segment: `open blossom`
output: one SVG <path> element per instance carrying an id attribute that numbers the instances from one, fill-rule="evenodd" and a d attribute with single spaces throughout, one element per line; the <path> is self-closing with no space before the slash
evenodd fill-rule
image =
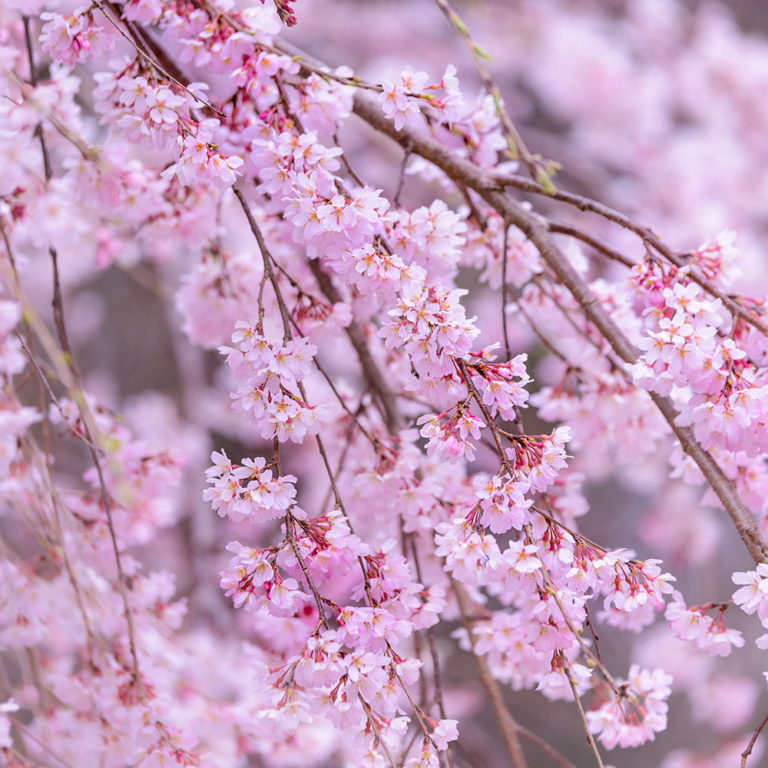
<path id="1" fill-rule="evenodd" d="M 152 23 L 162 14 L 163 6 L 161 0 L 129 0 L 125 5 L 124 13 L 126 18 L 135 21 L 142 23 Z"/>
<path id="2" fill-rule="evenodd" d="M 497 475 L 487 479 L 478 476 L 476 480 L 476 496 L 478 500 L 478 506 L 481 513 L 479 520 L 481 524 L 488 527 L 492 533 L 504 533 L 511 529 L 519 530 L 531 519 L 528 510 L 531 505 L 531 500 L 524 497 L 528 489 L 527 483 L 514 481 Z"/>
<path id="3" fill-rule="evenodd" d="M 714 242 L 706 243 L 690 253 L 690 258 L 701 270 L 705 277 L 716 282 L 723 287 L 728 287 L 733 285 L 737 278 L 741 276 L 741 269 L 739 263 L 739 252 L 738 247 L 734 245 L 736 238 L 736 232 L 726 231 L 719 234 Z"/>
<path id="4" fill-rule="evenodd" d="M 448 207 L 444 201 L 436 200 L 428 206 L 422 206 L 410 212 L 400 211 L 398 216 L 392 227 L 392 242 L 397 251 L 407 262 L 421 265 L 433 279 L 447 277 L 454 274 L 465 240 L 466 227 L 460 214 Z"/>
<path id="5" fill-rule="evenodd" d="M 313 434 L 319 430 L 324 414 L 323 408 L 310 405 L 303 400 L 299 384 L 308 374 L 316 349 L 305 337 L 292 339 L 284 344 L 273 344 L 266 339 L 258 328 L 242 321 L 237 323 L 231 340 L 238 346 L 220 348 L 238 383 L 238 390 L 232 393 L 233 407 L 250 415 L 260 429 L 262 436 L 268 439 L 274 437 L 300 442 L 307 433 Z"/>
<path id="6" fill-rule="evenodd" d="M 46 22 L 43 26 L 41 36 L 42 48 L 55 60 L 71 66 L 85 59 L 91 54 L 109 49 L 114 41 L 113 33 L 97 22 L 92 11 L 84 13 L 69 15 L 45 12 L 39 17 Z"/>
<path id="7" fill-rule="evenodd" d="M 552 670 L 540 679 L 537 688 L 550 700 L 564 699 L 569 700 L 573 698 L 572 682 L 579 696 L 589 687 L 592 672 L 582 664 L 571 663 L 566 666 L 559 655 L 555 654 L 552 659 Z"/>
<path id="8" fill-rule="evenodd" d="M 452 358 L 464 358 L 469 352 L 473 341 L 479 332 L 474 323 L 474 319 L 467 318 L 460 299 L 464 292 L 459 289 L 448 291 L 440 286 L 433 286 L 414 280 L 404 288 L 396 306 L 387 313 L 391 318 L 379 332 L 388 348 L 403 345 L 410 357 L 414 370 L 422 380 L 417 386 L 425 386 L 431 383 L 444 382 L 456 373 Z"/>
<path id="9" fill-rule="evenodd" d="M 666 728 L 668 706 L 667 699 L 671 692 L 672 677 L 661 669 L 651 671 L 642 669 L 637 665 L 631 665 L 628 678 L 624 681 L 617 681 L 620 686 L 618 696 L 612 692 L 607 693 L 607 700 L 601 706 L 586 713 L 587 719 L 591 733 L 598 735 L 600 741 L 608 750 L 617 747 L 635 747 L 655 738 L 656 734 Z"/>
<path id="10" fill-rule="evenodd" d="M 515 571 L 522 574 L 529 573 L 539 570 L 542 565 L 541 559 L 537 554 L 539 550 L 538 545 L 532 544 L 524 544 L 520 540 L 511 542 L 507 548 L 503 553 L 503 559 L 505 564 Z"/>
<path id="11" fill-rule="evenodd" d="M 146 93 L 146 105 L 149 110 L 149 119 L 157 123 L 175 123 L 178 119 L 177 109 L 185 103 L 185 99 L 173 93 L 170 88 L 164 87 L 157 89 L 148 89 Z"/>
<path id="12" fill-rule="evenodd" d="M 485 578 L 485 569 L 497 567 L 501 556 L 495 537 L 480 534 L 470 526 L 465 518 L 456 518 L 450 523 L 442 523 L 437 526 L 435 534 L 436 554 L 445 558 L 445 568 L 466 583 L 482 583 Z"/>
<path id="13" fill-rule="evenodd" d="M 367 647 L 373 650 L 382 650 L 387 642 L 395 643 L 411 634 L 411 627 L 409 622 L 397 618 L 386 610 L 381 608 L 368 608 L 346 607 L 338 616 L 339 627 L 338 634 L 339 640 L 352 648 L 360 646 Z"/>
<path id="14" fill-rule="evenodd" d="M 743 572 L 737 572 L 732 575 L 733 584 L 742 585 L 733 595 L 734 602 L 747 614 L 757 613 L 762 622 L 768 622 L 768 564 L 759 563 L 755 571 Z"/>
<path id="15" fill-rule="evenodd" d="M 525 366 L 527 358 L 526 354 L 519 355 L 505 363 L 494 363 L 487 360 L 489 350 L 485 350 L 483 362 L 476 363 L 470 369 L 472 376 L 472 380 L 482 395 L 483 402 L 487 405 L 494 416 L 498 413 L 503 419 L 514 420 L 517 416 L 517 409 L 526 407 L 528 396 L 525 386 L 531 382 Z"/>
<path id="16" fill-rule="evenodd" d="M 743 647 L 744 640 L 740 631 L 725 628 L 723 617 L 724 606 L 713 615 L 708 617 L 707 612 L 719 606 L 700 606 L 687 608 L 680 598 L 668 604 L 665 615 L 674 634 L 681 639 L 690 641 L 700 650 L 705 651 L 714 656 L 728 656 L 732 649 Z"/>
<path id="17" fill-rule="evenodd" d="M 478 441 L 481 435 L 482 421 L 468 410 L 464 404 L 460 404 L 444 414 L 423 416 L 418 419 L 417 424 L 423 425 L 420 434 L 428 440 L 426 447 L 427 453 L 443 456 L 450 461 L 471 460 L 475 457 L 475 449 L 473 441 Z"/>
<path id="18" fill-rule="evenodd" d="M 264 520 L 280 516 L 295 503 L 296 491 L 295 487 L 296 477 L 292 475 L 281 475 L 274 477 L 271 469 L 265 469 L 265 459 L 259 457 L 255 460 L 243 459 L 243 466 L 233 466 L 224 453 L 214 452 L 211 457 L 214 462 L 214 466 L 206 470 L 207 480 L 213 486 L 204 491 L 203 498 L 210 502 L 219 515 L 229 517 L 237 522 L 248 517 Z"/>
<path id="19" fill-rule="evenodd" d="M 238 179 L 238 170 L 243 164 L 243 159 L 235 155 L 225 156 L 217 152 L 212 145 L 196 137 L 188 136 L 184 139 L 182 152 L 176 163 L 167 170 L 166 175 L 175 174 L 183 185 L 187 185 L 207 181 L 211 181 L 226 186 L 232 186 Z M 158 111 L 164 122 L 173 122 L 169 116 L 169 110 L 164 107 L 162 112 Z"/>
<path id="20" fill-rule="evenodd" d="M 605 597 L 603 604 L 604 610 L 600 615 L 601 619 L 614 626 L 620 626 L 632 631 L 638 632 L 653 621 L 656 613 L 664 608 L 664 595 L 673 593 L 674 576 L 659 569 L 659 560 L 637 561 L 630 558 L 631 553 L 623 551 L 607 552 L 600 561 L 598 573 L 601 584 L 600 588 Z"/>
<path id="21" fill-rule="evenodd" d="M 262 270 L 246 253 L 212 252 L 205 254 L 197 266 L 192 268 L 183 279 L 175 298 L 175 305 L 185 320 L 182 329 L 192 342 L 206 349 L 215 349 L 229 340 L 237 322 L 249 316 L 257 300 Z"/>
<path id="22" fill-rule="evenodd" d="M 416 73 L 409 67 L 403 71 L 398 82 L 394 83 L 387 81 L 383 81 L 383 90 L 380 96 L 381 103 L 385 116 L 393 120 L 396 129 L 402 128 L 408 120 L 420 112 L 414 98 L 419 95 L 428 81 L 428 76 L 422 72 Z"/>
<path id="23" fill-rule="evenodd" d="M 268 549 L 262 551 L 246 547 L 235 541 L 230 543 L 226 548 L 236 554 L 229 563 L 229 568 L 220 573 L 220 585 L 227 596 L 231 596 L 235 608 L 244 608 L 248 611 L 256 613 L 264 611 L 275 617 L 288 616 L 308 603 L 311 598 L 301 589 L 298 581 L 291 577 L 285 578 L 275 567 L 276 553 Z"/>
<path id="24" fill-rule="evenodd" d="M 514 468 L 525 478 L 533 489 L 537 491 L 542 491 L 549 487 L 556 479 L 560 470 L 564 469 L 567 464 L 566 459 L 565 446 L 571 439 L 571 429 L 565 425 L 555 429 L 551 435 L 533 436 L 524 435 L 514 438 L 513 446 L 506 450 L 507 457 L 513 462 Z"/>
<path id="25" fill-rule="evenodd" d="M 458 720 L 444 719 L 437 722 L 431 735 L 432 739 L 439 750 L 447 750 L 449 742 L 454 741 L 458 738 Z"/>

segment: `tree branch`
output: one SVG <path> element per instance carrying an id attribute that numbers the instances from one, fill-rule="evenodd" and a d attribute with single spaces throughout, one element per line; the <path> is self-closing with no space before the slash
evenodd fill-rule
<path id="1" fill-rule="evenodd" d="M 555 275 L 574 297 L 589 320 L 597 327 L 613 350 L 625 363 L 632 364 L 638 360 L 638 351 L 620 329 L 581 276 L 562 253 L 547 229 L 546 223 L 538 216 L 525 210 L 498 187 L 498 180 L 488 176 L 473 164 L 434 141 L 409 129 L 396 130 L 392 122 L 384 116 L 378 105 L 359 92 L 354 98 L 354 112 L 372 127 L 403 146 L 408 145 L 412 151 L 435 165 L 451 178 L 474 190 L 503 217 L 507 224 L 513 224 L 529 238 Z M 702 448 L 689 428 L 678 426 L 675 422 L 677 414 L 671 400 L 649 391 L 651 398 L 680 442 L 683 449 L 695 462 L 725 508 L 750 554 L 757 563 L 768 560 L 768 548 L 758 527 L 741 500 L 733 482 L 729 480 L 709 453 Z"/>
<path id="2" fill-rule="evenodd" d="M 471 623 L 468 617 L 474 613 L 470 598 L 463 586 L 451 576 L 452 587 L 456 597 L 463 623 L 469 638 L 480 681 L 485 689 L 499 726 L 513 768 L 527 768 L 527 763 L 519 739 L 522 731 L 520 726 L 510 713 L 504 701 L 500 686 L 492 674 L 487 659 L 475 651 L 475 640 Z"/>

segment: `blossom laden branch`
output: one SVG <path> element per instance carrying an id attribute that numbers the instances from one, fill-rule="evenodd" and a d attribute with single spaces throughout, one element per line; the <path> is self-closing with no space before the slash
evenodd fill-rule
<path id="1" fill-rule="evenodd" d="M 495 182 L 465 160 L 453 154 L 429 138 L 404 130 L 397 131 L 391 123 L 366 99 L 359 93 L 355 98 L 355 113 L 376 129 L 402 145 L 406 140 L 412 151 L 433 163 L 451 178 L 456 179 L 475 191 L 502 215 L 507 224 L 516 226 L 529 238 L 560 281 L 569 290 L 581 307 L 584 313 L 601 332 L 616 354 L 626 363 L 634 364 L 638 357 L 637 350 L 624 335 L 574 268 L 565 258 L 537 217 L 525 211 L 508 196 L 497 190 Z M 768 561 L 768 548 L 760 531 L 738 495 L 732 482 L 728 480 L 711 456 L 699 444 L 688 429 L 677 425 L 677 414 L 673 405 L 665 398 L 651 391 L 650 396 L 687 453 L 693 458 L 719 498 L 755 562 Z"/>

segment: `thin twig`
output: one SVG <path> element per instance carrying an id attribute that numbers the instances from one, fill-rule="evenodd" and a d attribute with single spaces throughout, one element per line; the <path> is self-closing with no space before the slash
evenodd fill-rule
<path id="1" fill-rule="evenodd" d="M 327 630 L 328 624 L 322 599 L 317 588 L 312 579 L 307 566 L 298 546 L 293 527 L 295 523 L 295 519 L 290 510 L 286 510 L 285 523 L 286 536 L 290 546 L 299 564 L 305 579 L 314 599 L 318 612 L 318 616 L 320 621 Z M 276 467 L 277 475 L 282 476 L 283 472 L 280 458 L 279 441 L 275 436 L 274 441 L 274 458 Z"/>
<path id="2" fill-rule="evenodd" d="M 77 406 L 83 426 L 83 432 L 87 439 L 88 449 L 97 474 L 99 488 L 106 519 L 117 570 L 118 590 L 121 596 L 123 612 L 128 632 L 129 650 L 133 666 L 132 675 L 140 700 L 146 705 L 146 697 L 143 680 L 140 671 L 134 625 L 127 592 L 127 583 L 114 524 L 109 493 L 106 484 L 101 463 L 100 452 L 96 447 L 101 445 L 98 429 L 83 393 L 80 374 L 75 362 L 69 341 L 64 318 L 64 310 L 57 251 L 49 245 L 49 252 L 52 268 L 53 291 L 52 304 L 54 324 L 65 363 L 72 378 L 71 394 Z M 46 182 L 50 181 L 52 171 L 45 138 L 41 129 L 38 136 L 43 158 Z M 32 45 L 29 36 L 29 24 L 25 23 L 25 34 L 27 38 L 30 71 L 34 73 L 35 67 Z"/>
<path id="3" fill-rule="evenodd" d="M 400 207 L 400 197 L 404 187 L 406 175 L 406 169 L 407 163 L 410 157 L 410 149 L 406 147 L 404 149 L 403 157 L 400 169 L 397 187 L 393 198 L 393 202 L 396 207 Z"/>
<path id="4" fill-rule="evenodd" d="M 469 596 L 462 585 L 451 576 L 452 589 L 455 595 L 464 626 L 468 636 L 478 672 L 478 676 L 486 692 L 501 732 L 510 761 L 513 768 L 527 768 L 527 763 L 519 739 L 521 732 L 520 726 L 510 713 L 504 701 L 500 686 L 493 676 L 488 662 L 484 655 L 477 653 L 475 649 L 476 642 L 471 623 L 467 617 L 474 612 Z"/>
<path id="5" fill-rule="evenodd" d="M 561 650 L 560 658 L 576 704 L 585 733 L 587 742 L 594 755 L 599 768 L 605 768 L 598 748 L 594 738 L 590 730 L 583 706 L 578 695 L 577 689 L 572 677 L 569 665 L 564 655 Z"/>
<path id="6" fill-rule="evenodd" d="M 512 158 L 520 158 L 528 169 L 532 177 L 547 182 L 551 185 L 547 164 L 542 162 L 530 153 L 504 107 L 502 95 L 498 86 L 493 79 L 483 61 L 488 56 L 472 37 L 467 26 L 452 7 L 447 0 L 435 0 L 435 2 L 451 24 L 457 31 L 465 43 L 472 56 L 475 67 L 480 77 L 484 87 L 493 100 L 495 110 L 507 143 L 507 147 Z"/>
<path id="7" fill-rule="evenodd" d="M 504 224 L 501 259 L 502 259 L 502 289 L 501 293 L 502 299 L 502 323 L 503 337 L 505 346 L 506 360 L 511 360 L 511 355 L 510 344 L 507 324 L 506 311 L 508 300 L 508 241 L 509 227 L 505 222 Z"/>
<path id="8" fill-rule="evenodd" d="M 564 768 L 578 768 L 575 764 L 552 746 L 551 744 L 537 734 L 519 724 L 519 729 L 520 735 L 527 739 L 538 746 L 543 751 Z"/>
<path id="9" fill-rule="evenodd" d="M 583 196 L 550 188 L 515 174 L 490 174 L 490 179 L 501 187 L 510 187 L 534 194 L 542 195 L 575 207 L 580 211 L 593 213 L 631 232 L 653 248 L 662 256 L 678 268 L 686 267 L 685 258 L 666 245 L 651 228 L 633 221 L 630 217 L 604 204 Z M 720 299 L 732 313 L 759 330 L 768 336 L 768 325 L 741 306 L 738 301 L 721 290 L 695 269 L 690 269 L 687 276 L 714 297 Z"/>
<path id="10" fill-rule="evenodd" d="M 746 768 L 747 761 L 753 750 L 755 744 L 761 732 L 768 722 L 768 713 L 756 728 L 751 737 L 747 746 L 741 754 L 740 768 Z"/>

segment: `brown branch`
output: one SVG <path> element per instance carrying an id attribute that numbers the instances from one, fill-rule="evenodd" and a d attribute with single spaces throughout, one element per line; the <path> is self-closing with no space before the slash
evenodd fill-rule
<path id="1" fill-rule="evenodd" d="M 574 226 L 548 221 L 548 229 L 551 233 L 566 235 L 579 240 L 590 246 L 595 250 L 610 259 L 618 262 L 631 269 L 636 263 L 618 251 L 592 235 Z"/>
<path id="2" fill-rule="evenodd" d="M 580 195 L 560 190 L 548 190 L 536 182 L 518 175 L 510 174 L 490 173 L 490 179 L 500 187 L 510 187 L 533 194 L 542 195 L 561 202 L 567 203 L 581 211 L 594 213 L 634 233 L 644 242 L 649 244 L 666 258 L 674 258 L 674 253 L 650 228 L 635 222 L 628 216 L 601 203 Z"/>
<path id="3" fill-rule="evenodd" d="M 634 364 L 638 358 L 638 352 L 596 297 L 586 282 L 559 250 L 543 224 L 535 216 L 528 213 L 506 196 L 493 192 L 486 192 L 489 198 L 529 237 L 560 281 L 574 297 L 587 317 L 600 331 L 617 356 L 629 365 Z M 695 438 L 691 429 L 676 424 L 677 412 L 671 401 L 655 392 L 647 392 L 664 417 L 686 453 L 693 458 L 728 513 L 752 557 L 759 563 L 768 559 L 768 548 L 757 525 L 739 497 L 734 483 L 728 479 L 709 453 L 703 449 Z"/>
<path id="4" fill-rule="evenodd" d="M 408 129 L 396 130 L 375 103 L 359 93 L 354 98 L 354 112 L 372 127 L 403 146 L 407 143 L 415 153 L 437 166 L 448 176 L 473 189 L 502 215 L 505 221 L 516 226 L 529 238 L 556 276 L 574 297 L 589 320 L 597 327 L 618 357 L 628 364 L 636 363 L 638 352 L 593 293 L 586 282 L 561 252 L 548 230 L 545 222 L 538 216 L 525 210 L 498 187 L 497 181 L 487 176 L 471 162 L 455 154 L 433 140 Z M 753 559 L 758 563 L 768 560 L 768 548 L 755 522 L 741 500 L 733 482 L 728 479 L 709 453 L 702 448 L 689 428 L 681 427 L 676 424 L 677 413 L 670 400 L 650 391 L 650 396 L 680 442 L 683 449 L 696 463 L 725 508 Z"/>
<path id="5" fill-rule="evenodd" d="M 571 673 L 570 667 L 562 651 L 560 651 L 560 657 L 578 710 L 586 736 L 587 742 L 595 757 L 599 768 L 605 768 L 598 748 L 592 733 L 590 732 L 588 722 Z"/>
<path id="6" fill-rule="evenodd" d="M 519 731 L 520 735 L 532 742 L 564 768 L 578 768 L 575 764 L 557 750 L 548 742 L 537 734 L 519 724 Z"/>
<path id="7" fill-rule="evenodd" d="M 527 763 L 519 739 L 522 731 L 520 726 L 510 713 L 504 701 L 499 683 L 492 675 L 488 661 L 482 654 L 478 654 L 475 650 L 476 641 L 473 632 L 472 625 L 468 618 L 475 611 L 471 600 L 463 585 L 451 577 L 451 582 L 465 629 L 467 633 L 477 668 L 480 681 L 486 692 L 497 721 L 513 768 L 527 768 Z"/>
<path id="8" fill-rule="evenodd" d="M 364 329 L 353 319 L 345 330 L 350 341 L 359 359 L 366 382 L 371 390 L 376 394 L 381 405 L 387 428 L 392 434 L 396 434 L 404 425 L 402 416 L 398 410 L 394 394 L 388 386 L 370 351 Z M 316 260 L 309 260 L 309 266 L 315 278 L 322 293 L 334 304 L 342 301 L 341 296 L 326 273 L 322 269 Z"/>
<path id="9" fill-rule="evenodd" d="M 581 211 L 593 213 L 635 234 L 645 243 L 651 246 L 660 254 L 679 269 L 686 266 L 685 258 L 666 245 L 649 227 L 639 224 L 626 215 L 606 205 L 583 196 L 559 190 L 553 190 L 526 178 L 512 174 L 491 174 L 491 179 L 501 187 L 511 187 L 530 193 L 544 196 L 571 205 Z M 737 300 L 722 291 L 703 275 L 691 268 L 687 276 L 712 296 L 721 300 L 726 307 L 734 314 L 761 331 L 764 335 L 768 335 L 768 326 L 739 304 Z"/>
<path id="10" fill-rule="evenodd" d="M 483 58 L 487 56 L 480 46 L 473 39 L 466 25 L 451 6 L 447 0 L 435 0 L 435 2 L 451 24 L 462 38 L 472 57 L 476 69 L 486 91 L 491 97 L 510 154 L 513 159 L 520 158 L 530 173 L 532 177 L 548 181 L 550 185 L 549 174 L 544 163 L 530 153 L 503 105 L 503 99 L 499 88 L 484 63 Z"/>
<path id="11" fill-rule="evenodd" d="M 741 754 L 740 768 L 746 768 L 747 760 L 751 754 L 758 737 L 762 730 L 768 723 L 768 713 L 756 728 L 753 733 L 747 746 Z"/>

